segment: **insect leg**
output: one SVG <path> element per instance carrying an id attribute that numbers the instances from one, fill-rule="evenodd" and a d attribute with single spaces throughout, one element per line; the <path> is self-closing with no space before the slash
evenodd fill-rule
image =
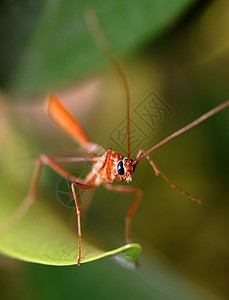
<path id="1" fill-rule="evenodd" d="M 13 216 L 9 220 L 7 223 L 3 224 L 3 226 L 0 230 L 0 235 L 4 233 L 14 226 L 18 222 L 20 221 L 27 212 L 31 205 L 35 202 L 37 194 L 37 189 L 39 181 L 42 165 L 46 164 L 47 165 L 59 174 L 71 181 L 72 181 L 72 185 L 71 185 L 76 207 L 78 223 L 79 247 L 78 245 L 79 253 L 78 264 L 80 263 L 81 255 L 81 232 L 80 213 L 80 209 L 78 204 L 74 187 L 75 185 L 85 189 L 88 189 L 94 187 L 93 185 L 85 185 L 84 180 L 73 175 L 66 170 L 58 164 L 51 158 L 46 155 L 42 154 L 38 159 L 36 165 L 32 178 L 31 184 L 30 186 L 29 193 Z"/>
<path id="2" fill-rule="evenodd" d="M 135 194 L 135 197 L 126 215 L 125 222 L 125 237 L 126 243 L 131 243 L 132 241 L 131 237 L 132 227 L 132 219 L 140 202 L 142 198 L 143 192 L 140 188 L 136 187 L 128 186 L 117 185 L 113 185 L 108 183 L 109 184 L 105 184 L 105 186 L 107 189 L 115 191 L 121 193 L 131 193 Z"/>
<path id="3" fill-rule="evenodd" d="M 148 155 L 146 155 L 146 157 L 149 162 L 153 168 L 155 172 L 156 176 L 161 175 L 164 180 L 173 188 L 177 190 L 182 194 L 193 200 L 199 202 L 197 203 L 201 204 L 201 199 L 190 194 L 186 192 L 172 183 L 164 174 L 164 173 L 161 172 L 156 165 Z M 136 160 L 142 155 L 140 154 L 145 154 L 145 151 L 140 149 L 137 155 Z"/>
<path id="4" fill-rule="evenodd" d="M 75 177 L 77 176 L 72 175 L 66 170 L 63 168 L 52 159 L 46 155 L 42 154 L 37 160 L 34 172 L 32 178 L 28 194 L 27 196 L 16 211 L 10 218 L 8 221 L 3 224 L 0 228 L 0 235 L 5 233 L 22 219 L 29 209 L 31 205 L 35 202 L 37 193 L 37 189 L 42 165 L 46 164 L 47 165 L 59 174 L 65 177 L 71 181 L 81 180 L 82 182 L 82 179 Z"/>
<path id="5" fill-rule="evenodd" d="M 78 186 L 85 189 L 89 189 L 94 187 L 95 186 L 91 186 L 74 181 L 73 181 L 71 185 L 71 187 L 75 203 L 76 207 L 77 218 L 78 228 L 78 250 L 79 254 L 78 255 L 78 259 L 77 264 L 80 265 L 81 255 L 81 235 L 82 237 L 81 230 L 81 226 L 80 215 L 81 213 L 80 208 L 78 203 L 76 194 L 75 190 L 75 186 Z"/>

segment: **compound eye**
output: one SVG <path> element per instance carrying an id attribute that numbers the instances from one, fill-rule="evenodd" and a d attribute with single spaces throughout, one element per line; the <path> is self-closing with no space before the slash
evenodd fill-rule
<path id="1" fill-rule="evenodd" d="M 124 175 L 124 171 L 123 162 L 121 161 L 119 161 L 117 167 L 117 171 L 119 175 Z"/>

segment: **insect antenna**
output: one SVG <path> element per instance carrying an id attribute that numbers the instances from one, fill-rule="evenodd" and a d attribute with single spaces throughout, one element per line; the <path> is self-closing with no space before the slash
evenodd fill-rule
<path id="1" fill-rule="evenodd" d="M 128 159 L 130 159 L 130 102 L 131 102 L 129 86 L 128 82 L 127 77 L 121 65 L 115 56 L 106 37 L 103 32 L 99 24 L 95 11 L 93 7 L 86 7 L 85 12 L 85 19 L 87 26 L 94 41 L 96 45 L 101 52 L 108 60 L 114 70 L 118 76 L 121 85 L 123 89 L 126 101 L 127 118 L 126 122 L 127 128 L 127 139 L 128 155 Z"/>
<path id="2" fill-rule="evenodd" d="M 229 100 L 226 100 L 226 101 L 217 106 L 209 111 L 190 123 L 185 126 L 167 137 L 157 144 L 151 148 L 143 154 L 132 163 L 135 164 L 139 162 L 142 158 L 146 156 L 155 149 L 160 147 L 172 139 L 182 134 L 187 131 L 196 126 L 207 119 L 212 116 L 229 106 Z"/>

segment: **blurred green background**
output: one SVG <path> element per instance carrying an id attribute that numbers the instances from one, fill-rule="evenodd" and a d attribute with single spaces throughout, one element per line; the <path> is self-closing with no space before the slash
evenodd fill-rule
<path id="1" fill-rule="evenodd" d="M 229 150 L 228 113 L 226 109 L 191 131 L 165 145 L 151 154 L 156 164 L 174 183 L 203 200 L 201 207 L 172 189 L 163 179 L 156 176 L 147 161 L 142 160 L 135 172 L 132 185 L 140 186 L 144 191 L 144 196 L 133 222 L 133 240 L 141 244 L 143 250 L 138 259 L 139 266 L 134 270 L 128 270 L 110 258 L 104 259 L 77 267 L 54 267 L 22 262 L 1 255 L 0 262 L 0 281 L 1 297 L 5 299 L 21 298 L 26 299 L 61 299 L 65 298 L 123 299 L 127 297 L 149 299 L 227 299 L 229 295 L 229 249 L 228 156 Z M 87 1 L 2 1 L 0 3 L 0 84 L 1 88 L 0 109 L 0 143 L 1 155 L 0 166 L 1 186 L 0 191 L 1 219 L 7 218 L 22 200 L 28 189 L 33 167 L 30 160 L 42 153 L 53 155 L 68 153 L 78 148 L 73 141 L 49 121 L 44 103 L 47 93 L 54 91 L 62 97 L 63 102 L 80 121 L 92 140 L 119 151 L 115 141 L 111 141 L 111 133 L 125 118 L 125 104 L 118 80 L 92 41 L 84 21 L 84 11 Z M 129 79 L 132 99 L 132 112 L 141 103 L 150 91 L 154 90 L 173 111 L 172 117 L 164 114 L 162 120 L 156 119 L 154 131 L 133 112 L 132 120 L 147 137 L 139 147 L 146 150 L 165 137 L 215 106 L 229 98 L 229 3 L 224 0 L 212 1 L 170 0 L 118 1 L 99 1 L 92 2 L 104 32 L 121 61 Z M 124 216 L 131 202 L 131 197 L 106 191 L 102 186 L 96 190 L 91 207 L 83 216 L 83 230 L 95 243 L 114 248 L 124 244 Z M 39 187 L 39 200 L 51 213 L 71 222 L 74 217 L 73 210 L 62 205 L 55 193 L 60 177 L 45 167 Z M 41 223 L 52 222 L 44 211 L 44 220 L 40 212 L 41 219 L 34 219 L 31 229 Z M 79 172 L 75 166 L 68 166 L 73 172 Z M 137 152 L 137 147 L 130 156 L 134 158 Z M 32 211 L 36 212 L 36 204 Z"/>

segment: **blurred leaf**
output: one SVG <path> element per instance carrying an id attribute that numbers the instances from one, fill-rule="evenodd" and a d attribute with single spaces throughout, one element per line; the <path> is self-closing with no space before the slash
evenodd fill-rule
<path id="1" fill-rule="evenodd" d="M 14 4 L 2 4 L 2 14 L 4 18 L 4 29 L 0 35 L 0 39 L 4 40 L 4 47 L 1 52 L 1 63 L 4 67 L 5 72 L 8 72 L 5 61 L 10 61 L 11 72 L 8 76 L 7 87 L 15 92 L 28 93 L 42 92 L 64 86 L 68 83 L 80 77 L 97 66 L 104 59 L 94 45 L 84 21 L 84 10 L 88 1 L 67 1 L 60 0 L 43 2 L 35 10 L 34 5 L 27 6 L 27 10 L 18 9 L 15 20 L 14 8 Z M 130 53 L 161 33 L 177 20 L 188 6 L 195 2 L 194 0 L 167 0 L 159 1 L 155 0 L 133 1 L 112 1 L 98 0 L 93 4 L 102 27 L 116 53 Z M 23 40 L 18 39 L 18 31 Z"/>
<path id="2" fill-rule="evenodd" d="M 26 277 L 29 278 L 28 286 L 33 287 L 33 294 L 38 295 L 38 299 L 76 299 L 75 292 L 77 287 L 77 298 L 82 299 L 94 299 L 96 294 L 96 299 L 130 299 L 134 299 L 179 300 L 219 300 L 220 298 L 216 296 L 187 275 L 184 270 L 180 269 L 165 257 L 151 251 L 149 256 L 145 250 L 143 254 L 139 258 L 139 267 L 132 271 L 121 267 L 113 261 L 108 261 L 108 259 L 88 265 L 84 265 L 84 267 L 79 269 L 75 267 L 62 268 L 30 264 L 27 267 Z"/>

